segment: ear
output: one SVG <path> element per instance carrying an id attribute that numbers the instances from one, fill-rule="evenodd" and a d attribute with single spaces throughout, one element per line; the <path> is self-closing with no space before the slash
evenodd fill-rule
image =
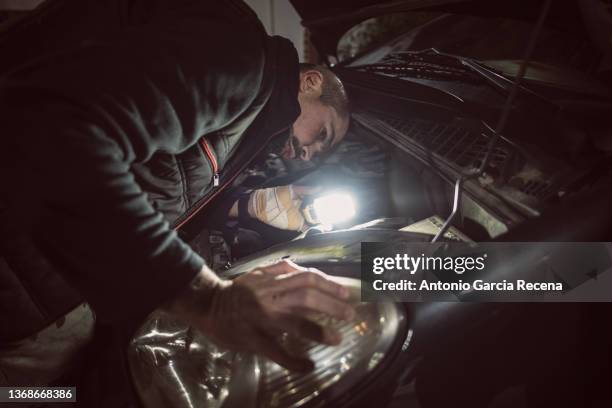
<path id="1" fill-rule="evenodd" d="M 300 73 L 300 79 L 299 92 L 307 95 L 315 97 L 320 97 L 322 89 L 323 75 L 319 71 L 315 70 L 308 70 Z"/>

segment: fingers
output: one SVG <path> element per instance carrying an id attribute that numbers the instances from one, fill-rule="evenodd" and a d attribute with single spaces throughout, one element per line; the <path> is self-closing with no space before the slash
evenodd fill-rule
<path id="1" fill-rule="evenodd" d="M 256 352 L 266 357 L 280 365 L 292 371 L 303 372 L 311 371 L 314 367 L 314 363 L 310 359 L 292 355 L 285 349 L 282 346 L 273 336 L 266 333 L 261 333 L 259 337 L 256 341 L 257 345 Z"/>
<path id="2" fill-rule="evenodd" d="M 298 339 L 305 339 L 333 346 L 340 344 L 342 337 L 340 333 L 336 330 L 328 327 L 324 327 L 306 318 L 283 314 L 274 317 L 274 333 L 285 332 L 293 336 Z M 257 352 L 263 355 L 284 367 L 294 371 L 298 371 L 303 372 L 312 370 L 314 366 L 313 362 L 307 358 L 293 355 L 289 353 L 277 339 L 278 337 L 273 334 L 268 333 L 269 329 L 261 333 L 257 342 Z"/>
<path id="3" fill-rule="evenodd" d="M 306 271 L 307 269 L 300 266 L 289 260 L 283 260 L 271 265 L 259 268 L 258 269 L 262 272 L 266 274 L 278 275 L 282 275 L 291 273 L 299 271 Z"/>
<path id="4" fill-rule="evenodd" d="M 279 277 L 266 283 L 267 300 L 265 303 L 274 310 L 280 310 L 285 311 L 295 309 L 303 309 L 313 312 L 323 313 L 342 320 L 351 320 L 354 316 L 354 309 L 344 301 L 350 297 L 349 289 L 327 278 L 325 274 L 315 269 L 305 269 L 289 261 L 285 261 L 260 269 L 263 273 L 275 275 Z"/>
<path id="5" fill-rule="evenodd" d="M 341 284 L 332 281 L 326 277 L 324 273 L 315 269 L 308 269 L 300 268 L 298 271 L 294 270 L 286 276 L 276 280 L 274 283 L 276 291 L 292 291 L 298 289 L 304 289 L 311 288 L 325 293 L 332 297 L 336 297 L 340 299 L 348 299 L 349 295 L 349 290 Z"/>
<path id="6" fill-rule="evenodd" d="M 297 338 L 310 340 L 332 346 L 338 345 L 342 339 L 340 332 L 330 327 L 326 327 L 312 321 L 305 317 L 287 314 L 283 314 L 278 316 L 275 320 L 280 330 L 293 335 Z"/>
<path id="7" fill-rule="evenodd" d="M 346 303 L 315 289 L 304 288 L 286 292 L 277 298 L 275 307 L 284 310 L 297 310 L 302 309 L 309 312 L 322 313 L 340 320 L 350 321 L 354 318 L 355 312 L 352 306 Z"/>

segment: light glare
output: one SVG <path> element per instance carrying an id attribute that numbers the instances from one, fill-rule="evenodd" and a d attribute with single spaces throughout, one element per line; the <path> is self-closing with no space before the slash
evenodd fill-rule
<path id="1" fill-rule="evenodd" d="M 344 222 L 354 217 L 356 213 L 354 201 L 350 195 L 342 193 L 335 193 L 316 198 L 313 202 L 313 208 L 319 223 L 332 225 Z"/>

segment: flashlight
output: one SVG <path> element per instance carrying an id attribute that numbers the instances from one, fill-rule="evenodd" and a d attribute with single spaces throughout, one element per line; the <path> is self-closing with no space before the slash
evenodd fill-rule
<path id="1" fill-rule="evenodd" d="M 305 203 L 302 210 L 305 220 L 312 225 L 316 224 L 333 225 L 339 224 L 349 220 L 355 216 L 356 212 L 356 207 L 354 201 L 350 194 L 337 192 L 324 195 L 313 199 L 311 203 Z"/>

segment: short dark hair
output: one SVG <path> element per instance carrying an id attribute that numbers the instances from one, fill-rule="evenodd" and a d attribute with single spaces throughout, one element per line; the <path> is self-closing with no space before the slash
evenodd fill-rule
<path id="1" fill-rule="evenodd" d="M 344 119 L 348 118 L 349 114 L 349 102 L 343 85 L 339 78 L 327 67 L 319 65 L 304 63 L 300 63 L 300 73 L 310 70 L 316 70 L 323 75 L 322 91 L 320 99 L 323 104 L 334 108 L 340 117 Z"/>

